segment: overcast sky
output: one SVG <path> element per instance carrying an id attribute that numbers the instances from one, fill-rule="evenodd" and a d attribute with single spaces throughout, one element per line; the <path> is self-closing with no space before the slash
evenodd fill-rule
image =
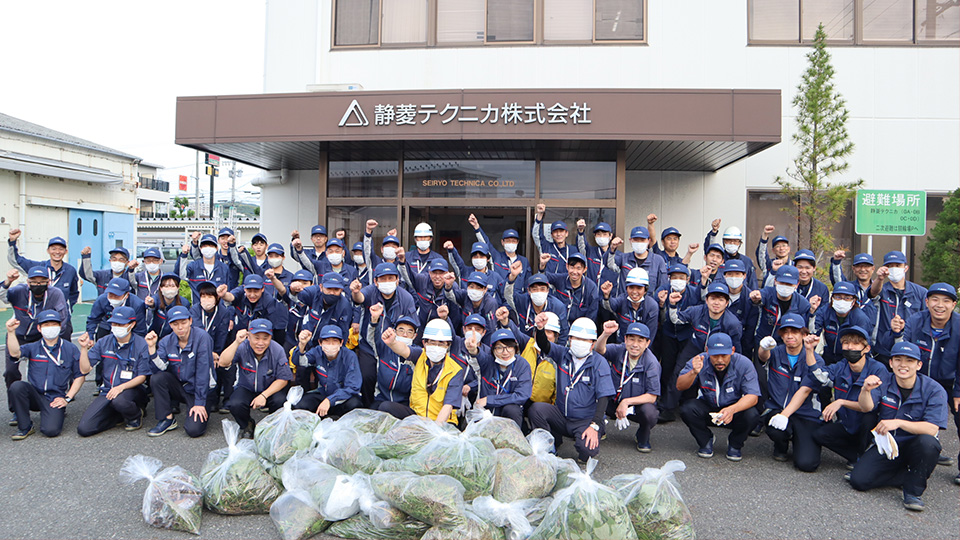
<path id="1" fill-rule="evenodd" d="M 176 96 L 261 93 L 263 86 L 265 0 L 175 0 L 153 1 L 113 0 L 30 0 L 0 2 L 0 19 L 3 23 L 3 75 L 0 87 L 0 112 L 136 155 L 147 161 L 168 167 L 161 176 L 174 182 L 179 174 L 194 175 L 194 151 L 174 145 Z M 246 185 L 257 169 L 247 169 L 241 183 Z"/>

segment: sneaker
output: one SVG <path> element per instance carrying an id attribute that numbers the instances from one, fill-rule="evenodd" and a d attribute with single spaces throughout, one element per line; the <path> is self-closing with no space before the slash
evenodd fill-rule
<path id="1" fill-rule="evenodd" d="M 949 456 L 944 454 L 940 454 L 938 458 L 937 465 L 950 466 L 954 464 L 954 459 Z"/>
<path id="2" fill-rule="evenodd" d="M 637 451 L 643 453 L 649 453 L 653 450 L 649 442 L 640 442 L 638 443 L 637 444 Z"/>
<path id="3" fill-rule="evenodd" d="M 855 466 L 855 462 L 851 461 L 847 461 L 845 464 L 845 466 L 849 472 L 853 470 Z"/>
<path id="4" fill-rule="evenodd" d="M 958 473 L 958 475 L 953 479 L 954 484 L 959 485 L 960 485 L 960 473 Z"/>
<path id="5" fill-rule="evenodd" d="M 780 452 L 775 449 L 773 452 L 773 459 L 776 461 L 780 462 L 784 462 L 788 461 L 789 457 L 787 452 Z"/>
<path id="6" fill-rule="evenodd" d="M 851 480 L 852 473 L 850 472 L 846 472 L 845 474 L 844 472 L 843 478 L 846 482 L 850 482 Z"/>
<path id="7" fill-rule="evenodd" d="M 223 414 L 229 414 L 229 410 L 226 405 L 227 404 L 221 404 L 218 409 L 218 413 Z"/>
<path id="8" fill-rule="evenodd" d="M 125 431 L 132 431 L 139 430 L 142 426 L 142 420 L 143 416 L 141 412 L 141 415 L 135 420 L 126 423 L 124 427 Z"/>
<path id="9" fill-rule="evenodd" d="M 35 433 L 35 428 L 31 425 L 30 429 L 20 429 L 13 435 L 11 437 L 12 440 L 17 441 L 25 439 L 31 434 Z"/>
<path id="10" fill-rule="evenodd" d="M 169 431 L 176 429 L 178 425 L 176 418 L 168 419 L 164 418 L 155 427 L 148 431 L 148 436 L 155 437 L 160 436 Z"/>
<path id="11" fill-rule="evenodd" d="M 240 437 L 244 439 L 253 439 L 255 431 L 255 425 L 256 425 L 255 421 L 251 420 L 249 424 L 242 430 Z"/>
<path id="12" fill-rule="evenodd" d="M 10 426 L 16 426 L 18 425 L 18 421 L 16 415 L 12 415 L 8 422 L 9 427 Z"/>
<path id="13" fill-rule="evenodd" d="M 715 436 L 712 436 L 710 440 L 702 447 L 697 451 L 697 455 L 702 458 L 712 458 L 714 453 L 713 450 L 713 445 L 715 441 Z"/>
<path id="14" fill-rule="evenodd" d="M 738 462 L 742 460 L 742 454 L 741 449 L 737 449 L 729 446 L 726 454 L 726 458 L 731 461 Z"/>
<path id="15" fill-rule="evenodd" d="M 907 509 L 913 511 L 919 512 L 924 510 L 924 504 L 922 500 L 919 496 L 916 496 L 904 494 L 903 501 L 903 506 Z"/>
<path id="16" fill-rule="evenodd" d="M 582 457 L 578 455 L 575 462 L 582 466 L 586 466 L 587 462 L 588 464 L 589 457 L 587 458 L 582 458 Z M 594 460 L 598 460 L 599 458 L 598 456 L 593 458 Z"/>

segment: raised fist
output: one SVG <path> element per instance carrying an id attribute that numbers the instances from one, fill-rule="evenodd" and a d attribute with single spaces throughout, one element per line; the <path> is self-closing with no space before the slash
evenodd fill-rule
<path id="1" fill-rule="evenodd" d="M 446 321 L 450 313 L 450 309 L 448 305 L 444 304 L 437 308 L 437 317 Z"/>
<path id="2" fill-rule="evenodd" d="M 275 275 L 275 271 L 271 268 L 264 271 L 264 276 L 267 280 L 271 280 L 273 279 Z"/>
<path id="3" fill-rule="evenodd" d="M 154 307 L 156 302 L 153 296 L 149 296 L 144 299 L 144 304 L 149 307 Z"/>
<path id="4" fill-rule="evenodd" d="M 360 292 L 362 288 L 362 284 L 361 283 L 358 279 L 354 279 L 350 284 L 350 289 L 352 293 L 358 293 Z"/>
<path id="5" fill-rule="evenodd" d="M 787 262 L 783 259 L 775 259 L 771 261 L 771 267 L 773 272 L 775 272 Z"/>
<path id="6" fill-rule="evenodd" d="M 510 264 L 510 270 L 509 274 L 511 280 L 513 280 L 522 273 L 523 269 L 523 264 L 520 260 L 516 260 Z"/>
<path id="7" fill-rule="evenodd" d="M 545 204 L 541 203 L 536 205 L 536 213 L 540 215 L 544 214 L 546 209 L 546 208 Z"/>
<path id="8" fill-rule="evenodd" d="M 841 260 L 845 258 L 845 254 L 846 254 L 845 250 L 839 249 L 834 252 L 833 257 L 833 258 L 837 260 Z"/>
<path id="9" fill-rule="evenodd" d="M 820 337 L 815 334 L 809 334 L 803 338 L 803 342 L 806 347 L 811 350 L 815 349 L 820 341 Z"/>
<path id="10" fill-rule="evenodd" d="M 21 236 L 22 232 L 19 228 L 17 228 L 9 231 L 9 241 L 14 242 Z"/>
<path id="11" fill-rule="evenodd" d="M 6 280 L 8 285 L 13 282 L 17 280 L 20 276 L 19 272 L 15 269 L 12 269 L 7 272 L 7 278 Z"/>
<path id="12" fill-rule="evenodd" d="M 870 391 L 880 386 L 883 381 L 876 375 L 869 375 L 864 381 L 863 386 L 863 390 Z"/>
<path id="13" fill-rule="evenodd" d="M 552 257 L 550 254 L 545 253 L 540 255 L 540 261 L 541 267 L 544 266 L 551 261 Z"/>
<path id="14" fill-rule="evenodd" d="M 609 281 L 605 281 L 600 287 L 601 292 L 604 296 L 605 297 L 609 296 L 612 291 L 613 287 L 613 284 Z"/>
<path id="15" fill-rule="evenodd" d="M 761 292 L 760 290 L 753 290 L 752 292 L 751 290 L 749 297 L 752 302 L 756 304 L 760 303 L 761 299 L 762 299 Z"/>
<path id="16" fill-rule="evenodd" d="M 152 348 L 156 346 L 158 340 L 158 336 L 155 331 L 150 331 L 144 338 L 148 346 Z M 86 336 L 86 334 L 83 335 Z"/>
<path id="17" fill-rule="evenodd" d="M 367 233 L 372 233 L 378 225 L 377 221 L 373 219 L 368 219 L 365 224 L 365 228 Z"/>
<path id="18" fill-rule="evenodd" d="M 135 259 L 130 260 L 127 265 L 129 269 L 130 270 L 134 270 L 138 267 L 139 263 L 137 259 L 133 258 Z"/>
<path id="19" fill-rule="evenodd" d="M 248 331 L 244 329 L 240 329 L 237 333 L 235 340 L 238 345 L 243 343 L 243 342 L 247 340 L 248 336 Z"/>
<path id="20" fill-rule="evenodd" d="M 894 333 L 898 333 L 902 332 L 905 326 L 905 322 L 903 318 L 897 313 L 891 320 L 891 329 Z"/>
<path id="21" fill-rule="evenodd" d="M 702 370 L 703 366 L 703 355 L 698 354 L 691 359 L 692 367 L 695 372 L 698 373 Z"/>
<path id="22" fill-rule="evenodd" d="M 405 263 L 405 249 L 401 246 L 396 249 L 396 255 L 397 261 L 401 263 Z"/>
<path id="23" fill-rule="evenodd" d="M 298 343 L 301 349 L 305 349 L 306 346 L 309 342 L 312 337 L 313 333 L 308 330 L 302 330 L 298 336 Z"/>
<path id="24" fill-rule="evenodd" d="M 692 254 L 693 253 L 697 252 L 700 246 L 699 243 L 692 243 L 688 245 L 688 252 Z"/>
<path id="25" fill-rule="evenodd" d="M 335 232 L 335 238 L 342 240 L 344 240 L 346 236 L 346 231 L 344 230 L 339 230 Z"/>
<path id="26" fill-rule="evenodd" d="M 454 249 L 454 245 L 452 241 L 448 240 L 443 243 L 443 248 L 449 251 Z"/>
<path id="27" fill-rule="evenodd" d="M 509 309 L 505 306 L 501 306 L 496 310 L 495 315 L 496 320 L 501 324 L 507 325 L 509 320 Z"/>
<path id="28" fill-rule="evenodd" d="M 652 213 L 647 216 L 647 221 L 648 225 L 652 225 L 653 224 L 658 220 L 658 216 L 656 214 Z"/>
<path id="29" fill-rule="evenodd" d="M 614 251 L 615 251 L 620 248 L 623 244 L 623 240 L 619 237 L 615 237 L 610 243 L 610 249 Z"/>
<path id="30" fill-rule="evenodd" d="M 300 232 L 299 234 L 298 230 L 293 230 L 291 233 L 291 239 L 299 239 L 300 237 Z"/>
<path id="31" fill-rule="evenodd" d="M 890 272 L 888 267 L 886 266 L 881 266 L 877 271 L 877 276 L 879 279 L 883 279 L 888 278 Z"/>
<path id="32" fill-rule="evenodd" d="M 302 243 L 301 239 L 298 237 L 292 239 L 291 244 L 294 250 L 298 252 L 302 251 Z"/>
<path id="33" fill-rule="evenodd" d="M 764 226 L 763 232 L 765 235 L 769 235 L 775 231 L 775 227 L 769 224 Z"/>
<path id="34" fill-rule="evenodd" d="M 475 229 L 479 228 L 479 224 L 475 214 L 471 213 L 468 218 L 468 223 Z"/>
<path id="35" fill-rule="evenodd" d="M 445 286 L 451 286 L 455 283 L 457 278 L 455 274 L 451 272 L 448 272 L 443 275 L 443 278 Z"/>
<path id="36" fill-rule="evenodd" d="M 822 301 L 821 296 L 815 295 L 809 299 L 810 307 L 811 305 L 810 312 L 811 314 L 815 313 L 820 306 Z"/>
<path id="37" fill-rule="evenodd" d="M 719 228 L 721 224 L 721 218 L 717 218 L 712 221 L 711 226 L 712 230 L 715 232 L 719 231 Z"/>
<path id="38" fill-rule="evenodd" d="M 619 330 L 619 324 L 615 321 L 610 320 L 603 323 L 603 328 L 602 333 L 607 335 L 611 335 L 615 333 Z"/>
<path id="39" fill-rule="evenodd" d="M 396 334 L 394 328 L 388 328 L 383 331 L 381 338 L 383 343 L 389 346 L 393 344 L 396 340 Z"/>
<path id="40" fill-rule="evenodd" d="M 20 321 L 15 317 L 11 317 L 6 323 L 6 327 L 8 332 L 12 332 L 16 330 L 20 325 Z"/>
<path id="41" fill-rule="evenodd" d="M 181 253 L 184 255 L 188 255 L 190 251 L 190 244 L 186 243 L 184 243 L 181 248 Z"/>
<path id="42" fill-rule="evenodd" d="M 680 302 L 682 298 L 682 294 L 679 292 L 670 292 L 669 296 L 668 296 L 670 304 L 674 305 Z"/>
<path id="43" fill-rule="evenodd" d="M 396 228 L 392 228 L 394 229 L 390 229 L 387 233 L 388 236 L 397 236 L 397 232 L 398 232 Z"/>
<path id="44" fill-rule="evenodd" d="M 577 220 L 576 224 L 578 231 L 582 232 L 586 229 L 586 224 L 585 220 L 581 218 Z"/>
<path id="45" fill-rule="evenodd" d="M 92 250 L 90 246 L 85 246 L 81 251 L 81 255 L 90 255 L 92 251 Z"/>
<path id="46" fill-rule="evenodd" d="M 216 292 L 218 296 L 218 297 L 222 298 L 228 291 L 228 287 L 226 284 L 222 284 L 217 287 Z"/>
<path id="47" fill-rule="evenodd" d="M 665 290 L 661 290 L 657 292 L 658 298 L 661 308 L 665 303 L 668 297 L 669 293 L 669 291 Z"/>
<path id="48" fill-rule="evenodd" d="M 383 314 L 384 308 L 382 304 L 378 302 L 378 303 L 374 304 L 370 306 L 369 310 L 371 317 L 371 321 L 376 320 L 378 321 L 380 317 Z"/>
<path id="49" fill-rule="evenodd" d="M 535 316 L 534 323 L 537 328 L 542 330 L 545 326 L 548 320 L 547 312 L 543 311 Z"/>
<path id="50" fill-rule="evenodd" d="M 90 339 L 89 334 L 85 333 L 78 338 L 78 343 L 82 349 L 89 350 L 95 345 L 94 340 Z"/>

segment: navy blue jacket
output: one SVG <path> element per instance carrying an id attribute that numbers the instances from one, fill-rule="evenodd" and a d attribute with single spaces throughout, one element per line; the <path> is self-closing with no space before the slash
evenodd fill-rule
<path id="1" fill-rule="evenodd" d="M 160 270 L 156 276 L 150 276 L 148 272 L 144 271 L 134 273 L 135 281 L 136 295 L 143 300 L 150 296 L 157 294 L 161 294 L 159 290 L 161 278 L 163 274 Z"/>
<path id="2" fill-rule="evenodd" d="M 332 405 L 336 405 L 360 394 L 360 387 L 362 381 L 357 354 L 343 345 L 334 361 L 329 360 L 320 347 L 309 349 L 305 355 L 300 355 L 299 347 L 293 348 L 291 360 L 294 364 L 303 366 L 305 360 L 306 364 L 313 367 L 317 376 L 318 387 L 311 392 L 320 392 Z"/>
<path id="3" fill-rule="evenodd" d="M 879 410 L 879 420 L 896 419 L 911 421 L 925 421 L 938 426 L 940 430 L 945 430 L 947 426 L 949 411 L 946 392 L 941 385 L 926 375 L 917 373 L 915 385 L 907 400 L 903 401 L 895 377 L 891 375 L 885 382 L 871 393 L 874 401 L 875 410 Z M 917 436 L 902 429 L 893 430 L 893 434 L 899 445 Z"/>
<path id="4" fill-rule="evenodd" d="M 478 351 L 477 360 L 481 370 L 479 389 L 479 397 L 487 397 L 486 408 L 491 410 L 495 415 L 499 415 L 503 406 L 512 405 L 523 407 L 532 394 L 532 377 L 529 364 L 526 359 L 516 355 L 512 364 L 505 368 L 496 363 L 492 352 Z"/>
<path id="5" fill-rule="evenodd" d="M 842 348 L 839 338 L 839 331 L 850 326 L 858 326 L 868 331 L 871 326 L 870 320 L 856 304 L 846 316 L 841 319 L 829 302 L 825 302 L 816 312 L 814 322 L 814 333 L 821 336 L 824 340 L 822 356 L 825 362 L 829 365 L 843 360 L 842 353 Z"/>
<path id="6" fill-rule="evenodd" d="M 520 292 L 517 288 L 516 283 L 507 282 L 504 289 L 507 304 L 513 309 L 518 318 L 520 328 L 531 337 L 535 337 L 535 325 L 534 321 L 537 314 L 532 303 L 528 292 Z M 566 343 L 569 331 L 569 322 L 565 306 L 557 299 L 548 294 L 543 311 L 552 312 L 558 316 L 561 332 L 557 339 L 557 344 L 562 345 Z"/>
<path id="7" fill-rule="evenodd" d="M 834 387 L 834 399 L 842 399 L 857 402 L 865 380 L 869 375 L 876 375 L 885 381 L 892 376 L 888 369 L 868 355 L 864 367 L 860 373 L 854 373 L 850 368 L 850 364 L 845 361 L 839 362 L 823 367 L 814 367 L 814 373 L 821 385 L 827 387 Z M 837 412 L 837 417 L 848 433 L 854 434 L 861 430 L 863 413 L 846 407 L 840 407 Z"/>
<path id="8" fill-rule="evenodd" d="M 302 303 L 309 306 L 309 310 L 302 316 L 301 330 L 309 330 L 313 335 L 310 342 L 311 346 L 318 343 L 319 330 L 328 325 L 334 325 L 339 327 L 345 336 L 349 335 L 349 330 L 354 317 L 353 304 L 347 295 L 349 292 L 342 294 L 337 298 L 336 302 L 329 306 L 324 305 L 322 289 L 316 286 L 311 286 L 302 290 L 297 299 Z M 293 336 L 294 343 L 298 343 L 298 336 Z"/>
<path id="9" fill-rule="evenodd" d="M 717 324 L 711 329 L 709 310 L 705 303 L 677 312 L 678 322 L 683 325 L 688 325 L 693 331 L 689 340 L 695 343 L 697 352 L 705 350 L 708 336 L 716 331 L 728 334 L 735 345 L 742 340 L 743 327 L 736 316 L 725 310 L 722 314 Z"/>
<path id="10" fill-rule="evenodd" d="M 14 308 L 13 315 L 21 322 L 15 333 L 18 339 L 32 341 L 40 338 L 40 333 L 35 321 L 40 312 L 47 310 L 56 310 L 64 322 L 70 321 L 70 311 L 62 293 L 59 288 L 48 288 L 41 302 L 35 302 L 27 284 L 14 285 L 8 289 L 5 288 L 5 281 L 0 280 L 0 300 L 4 301 Z M 70 324 L 61 324 L 61 337 L 70 341 Z"/>
<path id="11" fill-rule="evenodd" d="M 405 264 L 401 272 L 407 274 L 403 277 L 412 281 L 410 289 L 417 306 L 418 316 L 421 328 L 430 320 L 438 317 L 436 308 L 446 305 L 449 309 L 449 321 L 454 328 L 460 328 L 463 318 L 461 309 L 455 303 L 446 296 L 446 289 L 437 290 L 427 272 L 421 273 L 417 272 Z"/>
<path id="12" fill-rule="evenodd" d="M 9 251 L 8 260 L 20 269 L 22 274 L 27 274 L 32 267 L 39 266 L 45 266 L 48 270 L 48 274 L 52 276 L 50 286 L 60 289 L 64 296 L 68 301 L 71 307 L 75 305 L 79 299 L 79 282 L 77 268 L 63 261 L 59 271 L 55 270 L 49 260 L 45 261 L 36 261 L 28 259 L 20 255 L 15 241 L 9 242 Z"/>
<path id="13" fill-rule="evenodd" d="M 284 335 L 287 324 L 288 313 L 285 305 L 265 291 L 255 304 L 250 302 L 245 295 L 242 286 L 231 290 L 235 300 L 230 304 L 235 308 L 237 317 L 236 324 L 236 329 L 247 329 L 250 321 L 261 318 L 270 320 L 274 328 L 274 336 L 276 337 L 278 329 L 284 329 Z"/>
<path id="14" fill-rule="evenodd" d="M 694 330 L 687 324 L 679 325 L 674 324 L 666 314 L 663 315 L 659 332 L 668 337 L 677 339 L 680 341 L 687 341 Z M 702 300 L 700 294 L 700 289 L 696 285 L 688 284 L 682 292 L 681 302 L 676 306 L 678 310 L 682 311 L 690 307 L 701 304 Z M 652 297 L 658 300 L 660 291 L 668 291 L 668 296 L 671 291 L 670 286 L 668 285 L 657 290 Z M 664 302 L 663 311 L 669 308 L 669 300 Z"/>
<path id="15" fill-rule="evenodd" d="M 175 266 L 174 272 L 180 275 L 181 279 L 186 280 L 191 288 L 192 298 L 199 298 L 198 286 L 205 281 L 211 281 L 215 286 L 226 285 L 231 288 L 237 286 L 230 283 L 237 283 L 231 281 L 231 268 L 217 257 L 215 260 L 212 271 L 207 272 L 202 258 L 193 260 L 188 260 L 186 256 L 181 252 L 178 256 Z"/>
<path id="16" fill-rule="evenodd" d="M 53 401 L 56 397 L 65 398 L 68 389 L 75 379 L 84 376 L 80 370 L 79 363 L 80 353 L 78 348 L 70 341 L 60 338 L 53 348 L 47 348 L 44 339 L 35 342 L 21 345 L 19 359 L 28 361 L 28 382 L 49 401 Z"/>
<path id="17" fill-rule="evenodd" d="M 179 305 L 189 308 L 191 305 L 190 301 L 179 295 L 175 298 L 174 302 L 165 306 L 161 306 L 161 294 L 153 294 L 154 303 L 153 307 L 144 306 L 147 313 L 149 322 L 148 331 L 154 331 L 160 338 L 164 337 L 172 331 L 167 320 L 167 311 L 172 307 Z"/>
<path id="18" fill-rule="evenodd" d="M 109 302 L 107 293 L 103 293 L 97 298 L 92 307 L 86 323 L 86 331 L 91 339 L 94 339 L 98 328 L 103 329 L 109 332 L 112 325 L 107 321 L 112 315 L 114 309 Z M 146 307 L 143 300 L 130 292 L 122 305 L 133 308 L 136 316 L 136 323 L 134 327 L 133 332 L 141 337 L 146 335 L 149 329 L 146 320 Z"/>
<path id="19" fill-rule="evenodd" d="M 420 273 L 427 272 L 428 262 L 433 259 L 438 259 L 443 260 L 444 258 L 440 253 L 431 250 L 426 254 L 420 254 L 418 248 L 413 247 L 405 252 L 405 261 L 415 272 Z"/>
<path id="20" fill-rule="evenodd" d="M 658 302 L 648 294 L 643 297 L 640 306 L 636 308 L 627 296 L 623 295 L 609 298 L 609 311 L 614 314 L 616 322 L 621 326 L 618 332 L 618 340 L 622 342 L 627 328 L 631 323 L 638 322 L 644 323 L 650 329 L 651 337 L 655 339 L 658 330 L 660 310 Z"/>
<path id="21" fill-rule="evenodd" d="M 761 288 L 761 301 L 759 305 L 759 317 L 755 334 L 755 343 L 764 337 L 769 336 L 774 337 L 778 344 L 782 343 L 778 330 L 783 315 L 780 311 L 778 298 L 775 286 Z M 803 319 L 806 327 L 810 317 L 810 304 L 805 298 L 794 292 L 787 312 L 799 314 Z"/>
<path id="22" fill-rule="evenodd" d="M 379 400 L 402 403 L 408 403 L 415 359 L 407 360 L 394 353 L 380 338 L 380 334 L 366 336 L 366 341 L 375 348 L 377 361 L 377 391 Z"/>
<path id="23" fill-rule="evenodd" d="M 110 268 L 100 270 L 92 271 L 91 254 L 82 255 L 79 273 L 79 277 L 89 282 L 93 283 L 96 287 L 98 296 L 104 293 L 109 283 L 113 278 L 118 277 L 127 280 L 130 284 L 130 291 L 136 295 L 136 280 L 134 272 L 127 267 L 118 275 L 114 275 Z"/>
<path id="24" fill-rule="evenodd" d="M 452 291 L 457 303 L 460 307 L 460 311 L 463 321 L 471 314 L 477 314 L 483 316 L 486 322 L 486 332 L 483 338 L 483 342 L 489 344 L 490 337 L 497 328 L 497 323 L 495 315 L 496 310 L 502 305 L 497 296 L 492 294 L 488 291 L 480 301 L 479 306 L 475 306 L 473 302 L 469 298 L 467 294 L 467 289 L 454 286 Z"/>
<path id="25" fill-rule="evenodd" d="M 212 313 L 206 313 L 202 308 L 199 302 L 190 307 L 190 311 L 192 318 L 192 325 L 196 328 L 202 329 L 211 336 L 213 346 L 212 352 L 219 354 L 228 346 L 227 341 L 230 330 L 230 322 L 234 320 L 235 316 L 235 311 L 233 307 L 219 300 Z"/>
<path id="26" fill-rule="evenodd" d="M 660 384 L 661 368 L 657 359 L 649 348 L 640 357 L 632 370 L 624 373 L 624 366 L 627 360 L 626 345 L 607 345 L 603 356 L 610 365 L 613 385 L 616 390 L 615 398 L 617 402 L 627 398 L 637 397 L 648 393 L 657 396 L 661 396 L 661 388 Z"/>
<path id="27" fill-rule="evenodd" d="M 616 392 L 611 376 L 609 363 L 601 356 L 595 352 L 590 353 L 578 371 L 574 372 L 574 364 L 572 355 L 567 348 L 556 344 L 551 344 L 550 349 L 547 353 L 557 366 L 557 386 L 556 405 L 565 418 L 572 420 L 581 420 L 595 417 L 597 413 L 597 403 L 601 398 L 614 396 Z"/>
<path id="28" fill-rule="evenodd" d="M 934 337 L 931 322 L 931 314 L 927 309 L 911 316 L 906 322 L 902 335 L 903 340 L 914 343 L 920 348 L 923 365 L 920 372 L 939 381 L 954 380 L 958 375 L 958 362 L 960 362 L 960 316 L 953 312 L 939 337 Z"/>
<path id="29" fill-rule="evenodd" d="M 276 342 L 271 340 L 267 349 L 258 361 L 248 340 L 238 346 L 233 362 L 239 366 L 235 386 L 244 388 L 255 393 L 260 393 L 270 386 L 276 380 L 292 381 L 294 377 L 282 346 Z"/>
<path id="30" fill-rule="evenodd" d="M 540 254 L 548 254 L 552 257 L 545 267 L 544 271 L 552 273 L 566 273 L 566 268 L 567 260 L 572 253 L 579 253 L 579 249 L 569 241 L 565 242 L 565 246 L 559 249 L 553 241 L 552 236 L 545 233 L 545 226 L 542 221 L 535 219 L 532 231 L 534 243 Z M 539 262 L 535 261 L 537 268 L 539 268 Z M 571 239 L 568 233 L 568 240 Z"/>
<path id="31" fill-rule="evenodd" d="M 404 315 L 415 316 L 416 306 L 411 294 L 399 286 L 394 293 L 389 307 L 382 294 L 376 285 L 368 285 L 361 289 L 364 299 L 359 332 L 360 336 L 366 336 L 370 322 L 369 306 L 379 303 L 386 307 L 375 328 L 375 335 L 380 336 L 385 329 L 393 326 L 394 322 Z M 372 356 L 375 351 L 366 340 L 360 340 L 358 349 Z"/>
<path id="32" fill-rule="evenodd" d="M 475 229 L 478 241 L 486 243 L 492 259 L 494 271 L 501 277 L 504 283 L 508 279 L 510 272 L 510 264 L 518 259 L 521 262 L 523 269 L 521 273 L 517 278 L 517 282 L 521 292 L 525 289 L 525 284 L 527 279 L 532 273 L 529 261 L 526 257 L 515 253 L 512 258 L 504 251 L 497 249 L 482 228 Z"/>
<path id="33" fill-rule="evenodd" d="M 734 352 L 726 369 L 727 373 L 722 383 L 719 382 L 712 364 L 706 354 L 702 354 L 703 366 L 694 383 L 698 390 L 698 399 L 703 400 L 715 408 L 723 408 L 735 403 L 745 395 L 755 395 L 759 398 L 761 394 L 756 371 L 750 359 L 738 353 Z M 692 359 L 689 359 L 679 375 L 683 375 L 688 372 L 693 370 Z"/>
<path id="34" fill-rule="evenodd" d="M 806 349 L 802 346 L 796 364 L 791 369 L 785 344 L 780 345 L 771 350 L 771 355 L 767 362 L 768 372 L 768 391 L 764 407 L 773 410 L 783 410 L 792 399 L 801 386 L 805 386 L 813 390 L 801 406 L 794 414 L 816 423 L 821 421 L 821 407 L 817 394 L 821 386 L 814 373 L 815 369 L 823 366 L 823 359 L 818 355 L 814 354 L 818 364 L 814 366 L 807 366 L 806 361 Z"/>
<path id="35" fill-rule="evenodd" d="M 635 268 L 643 268 L 648 272 L 649 282 L 647 289 L 648 292 L 657 290 L 661 288 L 669 285 L 669 277 L 664 259 L 659 255 L 648 250 L 647 255 L 643 260 L 639 260 L 633 250 L 627 253 L 615 252 L 612 263 L 619 267 L 620 281 L 618 290 L 626 292 L 626 278 L 629 271 Z"/>
<path id="36" fill-rule="evenodd" d="M 584 276 L 581 281 L 581 286 L 574 289 L 567 273 L 547 273 L 548 280 L 552 286 L 551 294 L 567 306 L 568 320 L 572 322 L 581 317 L 585 317 L 595 321 L 598 314 L 600 302 L 600 292 L 597 284 Z"/>
<path id="37" fill-rule="evenodd" d="M 197 327 L 192 327 L 186 348 L 179 348 L 179 339 L 176 334 L 171 334 L 160 340 L 157 345 L 157 354 L 151 358 L 151 370 L 155 373 L 159 371 L 166 371 L 172 373 L 182 383 L 184 392 L 194 396 L 194 406 L 203 406 L 206 402 L 208 391 L 216 381 L 215 368 L 212 355 L 213 341 L 209 334 Z"/>
<path id="38" fill-rule="evenodd" d="M 876 355 L 888 356 L 897 336 L 893 332 L 891 328 L 891 321 L 896 314 L 906 321 L 913 315 L 926 309 L 925 301 L 927 289 L 912 282 L 906 281 L 904 290 L 900 296 L 889 282 L 884 283 L 877 298 L 871 300 L 878 306 L 879 316 L 877 327 L 875 329 L 875 339 L 873 349 Z"/>
<path id="39" fill-rule="evenodd" d="M 151 376 L 150 357 L 147 342 L 141 337 L 133 334 L 127 343 L 121 345 L 111 333 L 97 341 L 88 353 L 88 357 L 91 367 L 103 361 L 103 382 L 100 388 L 102 392 L 106 392 L 115 386 L 123 384 L 136 377 L 141 376 Z"/>

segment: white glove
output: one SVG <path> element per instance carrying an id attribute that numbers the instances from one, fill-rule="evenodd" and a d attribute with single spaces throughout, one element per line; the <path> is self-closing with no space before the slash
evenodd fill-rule
<path id="1" fill-rule="evenodd" d="M 777 344 L 774 338 L 770 336 L 765 336 L 760 342 L 760 347 L 766 350 L 771 350 L 775 348 Z"/>
<path id="2" fill-rule="evenodd" d="M 781 414 L 775 414 L 770 420 L 768 424 L 776 429 L 781 430 L 785 430 L 787 426 L 789 421 L 788 417 Z"/>
<path id="3" fill-rule="evenodd" d="M 630 422 L 625 416 L 624 418 L 620 418 L 616 419 L 616 426 L 619 430 L 623 430 L 628 428 L 630 424 Z"/>
<path id="4" fill-rule="evenodd" d="M 712 412 L 708 414 L 710 414 L 712 423 L 719 426 L 723 425 L 722 418 L 722 414 L 718 412 Z"/>
<path id="5" fill-rule="evenodd" d="M 892 438 L 887 435 L 882 435 L 874 430 L 872 432 L 874 436 L 875 442 L 879 452 L 890 460 L 895 458 L 893 449 L 890 443 Z"/>
<path id="6" fill-rule="evenodd" d="M 891 453 L 892 457 L 891 459 L 896 459 L 899 455 L 899 448 L 895 438 L 894 438 L 892 434 L 888 432 L 887 434 L 888 444 L 891 449 Z"/>

